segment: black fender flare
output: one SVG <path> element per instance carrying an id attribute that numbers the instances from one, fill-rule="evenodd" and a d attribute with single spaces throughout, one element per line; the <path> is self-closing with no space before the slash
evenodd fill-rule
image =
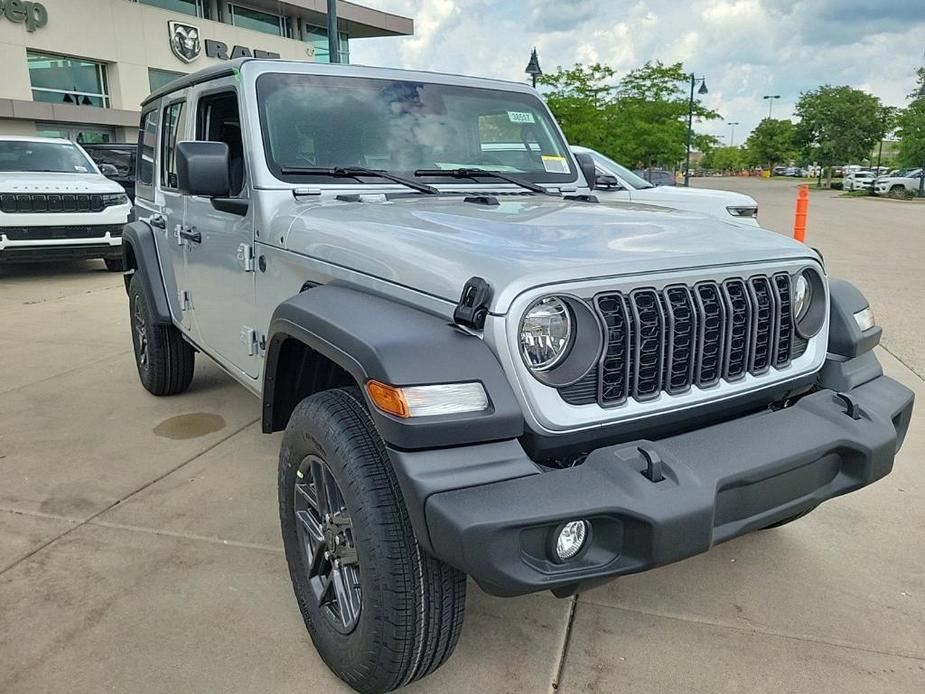
<path id="1" fill-rule="evenodd" d="M 125 225 L 122 238 L 123 266 L 126 271 L 131 271 L 141 278 L 152 315 L 155 324 L 172 324 L 169 304 L 163 282 L 153 229 L 144 221 L 136 220 Z M 129 282 L 127 275 L 126 282 L 126 290 Z"/>
<path id="2" fill-rule="evenodd" d="M 850 359 L 870 351 L 879 344 L 883 332 L 879 325 L 862 332 L 853 315 L 869 307 L 869 302 L 857 287 L 848 281 L 829 278 L 830 307 L 830 323 L 828 352 Z"/>
<path id="3" fill-rule="evenodd" d="M 279 358 L 285 341 L 295 339 L 342 368 L 362 387 L 370 379 L 397 386 L 481 382 L 488 396 L 489 408 L 483 412 L 404 419 L 385 414 L 370 405 L 370 410 L 378 430 L 388 445 L 402 449 L 417 449 L 469 444 L 517 438 L 523 433 L 523 416 L 520 406 L 496 357 L 483 340 L 462 330 L 445 319 L 386 298 L 343 286 L 325 285 L 308 289 L 280 304 L 274 312 L 268 331 L 263 394 L 263 431 L 273 431 L 276 383 L 287 375 L 279 372 Z"/>

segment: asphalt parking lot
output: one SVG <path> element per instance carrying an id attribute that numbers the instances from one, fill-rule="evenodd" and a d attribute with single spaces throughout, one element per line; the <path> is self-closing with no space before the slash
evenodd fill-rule
<path id="1" fill-rule="evenodd" d="M 346 692 L 313 651 L 293 598 L 279 537 L 276 502 L 276 460 L 280 436 L 259 433 L 259 402 L 201 357 L 193 385 L 187 395 L 158 400 L 141 389 L 134 369 L 122 279 L 89 262 L 55 266 L 0 267 L 0 692 Z M 886 333 L 880 357 L 887 373 L 916 391 L 920 407 L 892 476 L 858 493 L 829 502 L 798 523 L 731 541 L 695 558 L 563 600 L 544 594 L 509 600 L 491 598 L 470 584 L 465 630 L 455 655 L 444 668 L 407 691 L 446 692 L 921 692 L 925 689 L 925 388 L 925 311 L 925 205 L 849 198 L 822 191 L 811 196 L 807 242 L 823 251 L 830 273 L 855 281 L 868 296 Z M 712 178 L 694 184 L 740 190 L 758 198 L 762 224 L 786 233 L 792 222 L 795 187 L 787 182 Z"/>

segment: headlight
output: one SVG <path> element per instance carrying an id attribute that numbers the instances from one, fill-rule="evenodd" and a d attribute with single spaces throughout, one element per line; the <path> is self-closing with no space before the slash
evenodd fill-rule
<path id="1" fill-rule="evenodd" d="M 566 356 L 572 337 L 572 318 L 568 307 L 563 300 L 556 297 L 545 297 L 535 302 L 526 312 L 521 322 L 519 330 L 521 353 L 526 364 L 532 371 L 547 371 L 557 364 Z"/>
<path id="2" fill-rule="evenodd" d="M 797 277 L 794 286 L 793 313 L 797 321 L 805 315 L 810 303 L 812 292 L 809 282 L 806 278 L 805 274 L 801 272 Z"/>
<path id="3" fill-rule="evenodd" d="M 733 216 L 738 217 L 758 218 L 758 206 L 730 206 L 725 209 Z"/>
<path id="4" fill-rule="evenodd" d="M 824 281 L 821 276 L 816 270 L 807 268 L 799 272 L 795 277 L 793 283 L 793 310 L 794 322 L 797 334 L 804 339 L 808 339 L 816 335 L 821 329 L 825 321 L 827 303 Z"/>
<path id="5" fill-rule="evenodd" d="M 115 206 L 129 203 L 128 195 L 124 193 L 114 193 L 112 194 L 106 194 L 102 195 L 102 200 L 104 207 Z"/>

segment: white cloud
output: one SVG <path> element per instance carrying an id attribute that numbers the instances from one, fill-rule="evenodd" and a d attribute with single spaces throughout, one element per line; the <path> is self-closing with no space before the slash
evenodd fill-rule
<path id="1" fill-rule="evenodd" d="M 415 18 L 415 36 L 406 38 L 360 39 L 351 42 L 351 59 L 357 63 L 414 68 L 522 80 L 531 49 L 537 47 L 541 65 L 546 72 L 578 62 L 604 62 L 623 73 L 650 60 L 683 61 L 687 69 L 706 76 L 710 92 L 703 100 L 730 121 L 739 121 L 734 138 L 739 142 L 767 114 L 768 102 L 761 98 L 766 94 L 781 94 L 773 106 L 775 118 L 789 116 L 800 93 L 823 84 L 846 84 L 871 91 L 889 104 L 902 105 L 914 82 L 914 70 L 924 62 L 925 0 L 685 0 L 359 0 L 365 5 Z M 730 127 L 719 121 L 700 125 L 700 130 L 729 137 Z"/>

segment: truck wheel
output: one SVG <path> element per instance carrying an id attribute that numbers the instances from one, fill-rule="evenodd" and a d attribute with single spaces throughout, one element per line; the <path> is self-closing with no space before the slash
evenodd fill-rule
<path id="1" fill-rule="evenodd" d="M 453 652 L 461 631 L 465 602 L 465 575 L 427 554 L 418 546 L 389 457 L 357 389 L 328 390 L 303 399 L 292 415 L 282 441 L 279 468 L 279 501 L 282 536 L 295 595 L 308 631 L 322 659 L 335 674 L 360 693 L 388 692 L 435 671 Z"/>
<path id="2" fill-rule="evenodd" d="M 182 337 L 180 333 L 174 326 L 153 324 L 146 295 L 137 270 L 129 283 L 130 316 L 136 365 L 142 385 L 151 393 L 158 396 L 178 394 L 187 390 L 193 378 L 195 351 Z"/>
<path id="3" fill-rule="evenodd" d="M 104 259 L 104 261 L 106 268 L 109 272 L 123 272 L 123 262 L 121 258 L 117 258 L 113 259 Z"/>

